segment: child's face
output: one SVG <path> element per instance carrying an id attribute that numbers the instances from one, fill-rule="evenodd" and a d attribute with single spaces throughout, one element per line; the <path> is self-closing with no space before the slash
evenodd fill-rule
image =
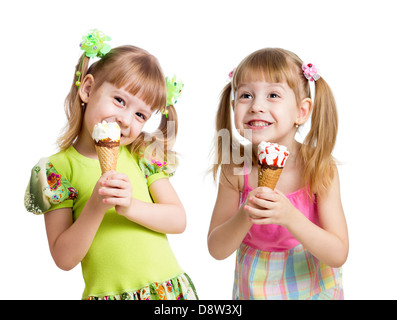
<path id="1" fill-rule="evenodd" d="M 152 113 L 151 107 L 139 98 L 131 94 L 122 88 L 120 89 L 105 81 L 100 87 L 89 95 L 86 110 L 84 116 L 84 124 L 83 130 L 87 134 L 91 135 L 94 127 L 94 125 L 105 120 L 108 122 L 117 122 L 121 129 L 121 134 L 120 145 L 129 145 L 136 139 L 142 130 L 144 125 L 150 117 Z"/>
<path id="2" fill-rule="evenodd" d="M 234 109 L 234 118 L 236 129 L 240 129 L 240 134 L 243 135 L 243 130 L 248 129 L 252 130 L 252 141 L 253 145 L 257 145 L 263 140 L 277 143 L 285 145 L 289 145 L 294 139 L 296 131 L 295 125 L 299 114 L 299 109 L 296 102 L 295 95 L 293 91 L 286 82 L 278 83 L 269 83 L 265 81 L 255 81 L 257 82 L 242 83 L 235 94 Z"/>

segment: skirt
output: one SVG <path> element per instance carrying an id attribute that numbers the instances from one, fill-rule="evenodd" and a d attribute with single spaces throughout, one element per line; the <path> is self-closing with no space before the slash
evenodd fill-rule
<path id="1" fill-rule="evenodd" d="M 117 294 L 112 294 L 100 296 L 91 296 L 85 299 L 90 300 L 199 300 L 193 283 L 187 274 L 185 273 L 174 278 L 161 282 L 154 282 L 138 290 L 128 291 Z"/>
<path id="2" fill-rule="evenodd" d="M 342 276 L 342 272 L 341 268 L 332 268 L 321 262 L 308 251 L 301 244 L 287 251 L 279 252 L 266 252 L 241 244 L 237 251 L 234 283 L 233 292 L 233 299 L 238 300 L 260 299 L 279 300 L 343 300 Z"/>

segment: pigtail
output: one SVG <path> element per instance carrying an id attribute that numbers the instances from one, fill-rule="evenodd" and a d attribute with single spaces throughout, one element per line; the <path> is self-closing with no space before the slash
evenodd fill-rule
<path id="1" fill-rule="evenodd" d="M 221 97 L 217 112 L 216 119 L 216 130 L 219 131 L 222 129 L 226 129 L 230 131 L 231 131 L 231 123 L 230 119 L 231 115 L 231 94 L 232 90 L 231 83 L 228 83 L 224 88 L 221 94 Z"/>
<path id="2" fill-rule="evenodd" d="M 88 66 L 90 58 L 83 53 L 78 62 L 75 69 L 72 86 L 66 98 L 64 107 L 67 118 L 67 123 L 64 129 L 64 133 L 60 136 L 57 142 L 60 149 L 63 150 L 71 146 L 81 130 L 82 120 L 84 112 L 84 108 L 82 106 L 82 102 L 78 93 L 79 87 L 80 79 L 84 79 L 87 73 Z"/>
<path id="3" fill-rule="evenodd" d="M 230 138 L 232 134 L 231 112 L 232 104 L 231 98 L 232 88 L 230 81 L 224 88 L 222 92 L 216 116 L 216 134 L 214 144 L 215 146 L 213 151 L 215 154 L 216 160 L 213 165 L 212 172 L 214 180 L 216 180 L 217 175 L 219 168 L 222 163 L 222 159 L 226 156 L 230 156 L 232 153 L 232 145 L 229 140 L 227 146 L 223 143 L 223 139 L 224 135 L 221 133 L 228 133 L 228 138 Z"/>
<path id="4" fill-rule="evenodd" d="M 162 113 L 161 121 L 159 125 L 158 129 L 162 134 L 163 137 L 165 137 L 164 142 L 164 149 L 167 150 L 173 149 L 172 148 L 176 140 L 177 133 L 178 127 L 178 119 L 176 110 L 174 106 L 175 105 L 168 105 L 167 107 L 167 111 L 168 111 L 167 115 L 163 114 Z"/>
<path id="5" fill-rule="evenodd" d="M 176 139 L 178 127 L 178 119 L 176 109 L 172 104 L 166 107 L 168 112 L 167 115 L 162 113 L 160 123 L 157 129 L 153 133 L 141 132 L 135 141 L 131 144 L 131 152 L 143 155 L 146 159 L 157 159 L 155 161 L 166 162 L 170 172 L 174 171 L 178 164 L 177 153 L 172 149 Z"/>
<path id="6" fill-rule="evenodd" d="M 169 168 L 178 166 L 178 162 L 177 153 L 172 149 L 175 143 L 177 135 L 178 129 L 178 119 L 176 110 L 174 105 L 167 105 L 168 114 L 166 115 L 162 114 L 161 121 L 158 130 L 162 133 L 162 137 L 164 137 L 164 141 L 162 141 L 164 148 L 165 153 L 164 155 L 164 159 L 167 163 Z"/>
<path id="7" fill-rule="evenodd" d="M 332 151 L 335 145 L 338 127 L 338 118 L 335 99 L 329 86 L 322 77 L 315 82 L 315 96 L 311 120 L 311 128 L 301 148 L 301 155 L 304 166 L 304 181 L 309 181 L 310 193 L 316 193 L 324 191 L 328 188 L 334 178 L 335 168 L 334 169 L 335 161 L 332 155 Z"/>

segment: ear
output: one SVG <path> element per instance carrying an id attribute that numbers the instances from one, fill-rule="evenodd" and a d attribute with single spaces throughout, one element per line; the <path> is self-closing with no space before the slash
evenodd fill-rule
<path id="1" fill-rule="evenodd" d="M 88 103 L 90 97 L 93 90 L 94 84 L 94 77 L 90 74 L 89 74 L 85 76 L 79 88 L 78 93 L 80 97 L 83 102 Z"/>
<path id="2" fill-rule="evenodd" d="M 309 98 L 305 98 L 302 102 L 300 106 L 299 112 L 295 123 L 299 125 L 304 124 L 302 123 L 306 122 L 310 115 L 312 110 L 312 100 Z"/>

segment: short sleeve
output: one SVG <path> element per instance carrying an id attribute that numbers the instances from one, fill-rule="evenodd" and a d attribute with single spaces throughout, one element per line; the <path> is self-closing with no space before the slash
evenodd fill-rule
<path id="1" fill-rule="evenodd" d="M 147 178 L 147 185 L 149 186 L 154 182 L 160 179 L 167 178 L 171 177 L 170 176 L 170 175 L 163 171 L 163 172 L 156 173 L 151 175 L 148 177 Z"/>
<path id="2" fill-rule="evenodd" d="M 30 180 L 26 189 L 24 202 L 26 210 L 35 214 L 41 214 L 56 209 L 67 207 L 72 207 L 74 202 L 77 198 L 78 194 L 75 188 L 71 185 L 69 181 L 60 174 L 57 171 L 47 158 L 43 158 L 32 168 Z"/>
<path id="3" fill-rule="evenodd" d="M 166 161 L 161 161 L 152 156 L 152 158 L 143 152 L 138 154 L 138 163 L 144 175 L 147 180 L 147 185 L 150 186 L 154 182 L 160 179 L 168 178 L 174 175 L 176 169 L 176 165 L 168 165 Z"/>

